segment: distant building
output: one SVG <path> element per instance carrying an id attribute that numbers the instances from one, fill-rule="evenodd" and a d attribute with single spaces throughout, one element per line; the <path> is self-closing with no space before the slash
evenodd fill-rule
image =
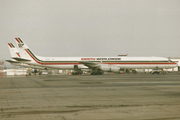
<path id="1" fill-rule="evenodd" d="M 3 68 L 4 62 L 0 62 L 0 76 L 3 77 Z"/>
<path id="2" fill-rule="evenodd" d="M 9 76 L 10 75 L 26 75 L 27 73 L 27 69 L 6 69 L 8 70 L 3 70 L 4 74 L 5 75 Z"/>

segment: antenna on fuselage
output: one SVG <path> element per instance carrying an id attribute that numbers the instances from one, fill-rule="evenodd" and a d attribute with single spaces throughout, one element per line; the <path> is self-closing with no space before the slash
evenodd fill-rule
<path id="1" fill-rule="evenodd" d="M 120 57 L 127 56 L 129 55 L 127 54 L 119 54 L 118 56 Z"/>

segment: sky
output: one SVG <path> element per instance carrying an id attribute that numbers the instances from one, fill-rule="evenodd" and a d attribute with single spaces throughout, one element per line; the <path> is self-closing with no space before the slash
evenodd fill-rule
<path id="1" fill-rule="evenodd" d="M 7 43 L 11 42 L 15 44 L 15 37 L 20 37 L 36 55 L 43 56 L 62 57 L 99 56 L 97 57 L 116 56 L 119 54 L 128 54 L 128 56 L 147 56 L 170 57 L 180 57 L 180 1 L 178 0 L 0 0 L 0 59 L 11 59 Z"/>

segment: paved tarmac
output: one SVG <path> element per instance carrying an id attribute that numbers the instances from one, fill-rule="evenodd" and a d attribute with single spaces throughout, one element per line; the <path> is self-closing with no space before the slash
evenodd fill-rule
<path id="1" fill-rule="evenodd" d="M 154 75 L 146 73 L 147 74 L 126 74 L 122 75 L 118 74 L 112 75 L 98 75 L 94 76 L 88 75 L 77 76 L 57 75 L 44 75 L 40 76 L 18 77 L 6 77 L 0 78 L 0 120 L 180 120 L 180 73 L 171 73 L 164 75 Z"/>

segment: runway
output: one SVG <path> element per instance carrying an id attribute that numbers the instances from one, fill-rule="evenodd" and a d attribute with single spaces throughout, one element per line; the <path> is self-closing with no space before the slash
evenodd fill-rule
<path id="1" fill-rule="evenodd" d="M 126 74 L 122 75 L 118 74 L 110 75 L 95 75 L 97 76 L 85 75 L 80 76 L 54 75 L 31 76 L 25 77 L 6 77 L 0 78 L 0 120 L 21 120 L 19 119 L 26 120 L 47 120 L 51 119 L 64 120 L 114 120 L 124 119 L 125 120 L 130 119 L 137 120 L 141 119 L 146 120 L 180 120 L 180 73 L 169 73 L 165 75 L 154 75 L 146 73 L 144 74 Z"/>

